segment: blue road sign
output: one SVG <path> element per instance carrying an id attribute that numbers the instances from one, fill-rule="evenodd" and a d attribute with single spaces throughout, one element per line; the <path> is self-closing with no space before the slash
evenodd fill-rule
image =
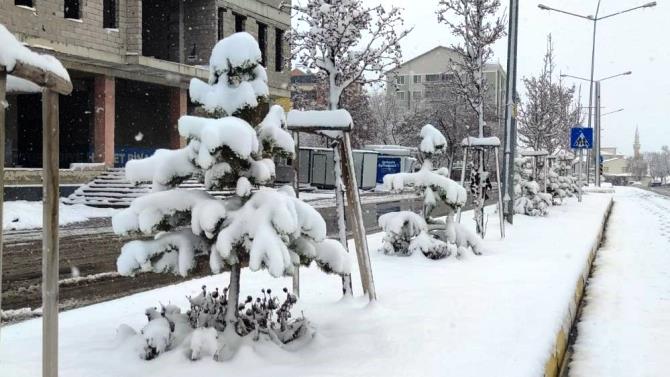
<path id="1" fill-rule="evenodd" d="M 376 179 L 377 183 L 383 183 L 383 177 L 388 174 L 392 174 L 399 173 L 401 169 L 401 161 L 400 157 L 378 157 L 377 164 L 377 175 Z"/>
<path id="2" fill-rule="evenodd" d="M 576 127 L 571 129 L 571 140 L 570 144 L 572 149 L 593 149 L 593 128 L 588 128 Z"/>

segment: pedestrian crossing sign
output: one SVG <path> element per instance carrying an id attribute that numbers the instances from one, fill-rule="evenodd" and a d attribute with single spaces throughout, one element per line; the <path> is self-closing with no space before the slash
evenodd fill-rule
<path id="1" fill-rule="evenodd" d="M 591 128 L 575 127 L 571 129 L 571 149 L 593 149 L 593 129 Z"/>

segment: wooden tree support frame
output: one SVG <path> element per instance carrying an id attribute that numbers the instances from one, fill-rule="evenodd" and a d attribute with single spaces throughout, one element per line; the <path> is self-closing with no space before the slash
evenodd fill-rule
<path id="1" fill-rule="evenodd" d="M 59 246 L 59 235 L 58 231 L 59 205 L 59 94 L 68 95 L 73 91 L 71 82 L 51 72 L 19 61 L 15 65 L 12 71 L 8 71 L 5 66 L 0 66 L 0 222 L 2 218 L 2 208 L 4 204 L 5 109 L 7 86 L 7 78 L 9 74 L 29 81 L 43 88 L 42 95 L 43 141 L 43 223 L 42 290 L 43 313 L 42 372 L 43 377 L 58 377 L 58 312 Z M 2 231 L 0 227 L 0 293 L 2 278 Z M 2 306 L 0 294 L 0 311 Z"/>
<path id="2" fill-rule="evenodd" d="M 301 132 L 323 135 L 321 131 L 337 131 L 337 138 L 330 132 L 329 137 L 334 138 L 337 142 L 337 147 L 340 157 L 340 165 L 343 183 L 348 189 L 345 191 L 348 204 L 346 208 L 353 227 L 352 232 L 354 240 L 362 285 L 363 291 L 368 297 L 370 301 L 376 300 L 376 293 L 369 254 L 369 251 L 362 212 L 363 214 L 354 166 L 353 153 L 350 136 L 351 125 L 347 128 L 335 126 L 312 126 L 308 127 L 302 126 L 293 126 L 289 124 L 288 129 L 294 132 L 294 140 L 296 140 L 296 151 L 299 151 L 299 139 L 296 135 Z M 298 180 L 300 171 L 296 170 L 294 175 Z M 294 169 L 299 169 L 299 164 L 294 163 Z M 299 153 L 294 159 L 299 160 Z M 294 279 L 294 290 L 296 283 Z"/>
<path id="3" fill-rule="evenodd" d="M 483 152 L 489 149 L 493 150 L 495 157 L 497 192 L 497 209 L 499 217 L 500 227 L 500 234 L 501 238 L 505 238 L 505 226 L 503 208 L 503 201 L 500 169 L 499 146 L 491 146 L 487 145 L 481 146 L 467 145 L 463 145 L 463 165 L 461 172 L 460 184 L 464 187 L 469 151 L 473 149 L 479 149 Z M 458 208 L 456 221 L 460 224 L 461 218 L 461 208 Z M 479 199 L 483 202 L 484 198 L 483 197 Z M 483 231 L 482 238 L 484 235 Z"/>

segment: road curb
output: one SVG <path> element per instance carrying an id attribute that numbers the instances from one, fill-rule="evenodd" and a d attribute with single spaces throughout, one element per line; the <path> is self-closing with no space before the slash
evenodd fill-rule
<path id="1" fill-rule="evenodd" d="M 598 234 L 591 248 L 586 264 L 575 285 L 575 290 L 570 303 L 568 313 L 564 318 L 560 329 L 556 335 L 551 354 L 546 362 L 544 376 L 547 377 L 559 377 L 566 368 L 569 361 L 569 351 L 568 353 L 570 331 L 576 323 L 578 316 L 580 306 L 584 297 L 586 283 L 590 275 L 597 252 L 603 240 L 607 223 L 614 203 L 614 199 L 612 196 L 603 216 Z"/>

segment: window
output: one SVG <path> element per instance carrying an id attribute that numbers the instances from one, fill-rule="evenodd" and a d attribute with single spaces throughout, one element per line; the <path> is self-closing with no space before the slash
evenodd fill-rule
<path id="1" fill-rule="evenodd" d="M 427 74 L 425 78 L 425 81 L 428 82 L 433 82 L 440 81 L 442 75 L 440 74 Z"/>
<path id="2" fill-rule="evenodd" d="M 398 100 L 405 100 L 405 92 L 399 91 L 397 92 L 396 93 Z"/>
<path id="3" fill-rule="evenodd" d="M 284 60 L 283 48 L 284 36 L 284 31 L 280 29 L 276 29 L 275 32 L 275 71 L 280 72 L 283 70 Z"/>
<path id="4" fill-rule="evenodd" d="M 405 83 L 405 76 L 396 76 L 396 84 L 400 85 L 404 85 Z"/>
<path id="5" fill-rule="evenodd" d="M 266 66 L 267 60 L 267 25 L 257 21 L 258 29 L 258 41 L 259 47 L 261 51 L 261 58 L 262 60 L 261 65 Z"/>
<path id="6" fill-rule="evenodd" d="M 33 5 L 33 1 L 31 0 L 15 0 L 15 5 L 20 6 L 31 7 L 32 9 Z"/>
<path id="7" fill-rule="evenodd" d="M 118 28 L 117 13 L 117 0 L 103 0 L 103 28 L 107 28 L 114 29 Z"/>
<path id="8" fill-rule="evenodd" d="M 234 12 L 235 22 L 235 32 L 244 32 L 246 29 L 246 16 L 235 13 Z"/>
<path id="9" fill-rule="evenodd" d="M 421 81 L 422 77 L 421 75 L 414 75 L 413 78 L 413 83 L 416 84 L 420 84 L 422 80 Z"/>
<path id="10" fill-rule="evenodd" d="M 80 0 L 65 0 L 64 3 L 64 18 L 69 19 L 79 19 L 81 18 L 80 7 Z"/>
<path id="11" fill-rule="evenodd" d="M 219 40 L 223 39 L 225 35 L 224 32 L 224 22 L 225 12 L 226 12 L 225 8 L 218 8 L 217 13 L 217 32 L 218 40 Z"/>

